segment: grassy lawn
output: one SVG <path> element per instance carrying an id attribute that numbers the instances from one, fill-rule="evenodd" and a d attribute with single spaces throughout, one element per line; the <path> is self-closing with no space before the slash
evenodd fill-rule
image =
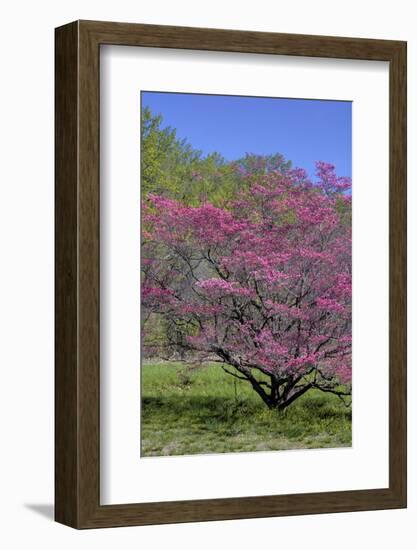
<path id="1" fill-rule="evenodd" d="M 208 365 L 190 372 L 180 363 L 143 363 L 141 372 L 142 386 L 142 429 L 141 440 L 142 456 L 157 456 L 252 451 L 337 447 L 351 446 L 351 412 L 336 396 L 312 390 L 291 405 L 282 416 L 268 409 L 249 385 L 224 373 L 219 365 Z"/>

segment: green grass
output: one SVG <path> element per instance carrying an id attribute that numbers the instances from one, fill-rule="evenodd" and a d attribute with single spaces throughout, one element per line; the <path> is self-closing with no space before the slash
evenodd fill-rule
<path id="1" fill-rule="evenodd" d="M 219 365 L 210 364 L 190 372 L 183 363 L 144 363 L 142 367 L 142 425 L 141 442 L 142 456 L 156 456 L 258 451 L 351 446 L 351 412 L 336 396 L 315 390 L 310 391 L 295 402 L 282 414 L 269 410 L 248 384 L 225 374 Z"/>

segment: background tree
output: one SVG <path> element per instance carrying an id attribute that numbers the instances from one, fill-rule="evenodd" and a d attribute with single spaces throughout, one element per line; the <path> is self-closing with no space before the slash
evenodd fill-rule
<path id="1" fill-rule="evenodd" d="M 184 140 L 177 139 L 176 130 L 169 127 L 162 128 L 162 116 L 152 114 L 149 108 L 142 109 L 141 126 L 141 189 L 144 196 L 151 192 L 163 195 L 175 196 L 180 191 L 183 181 L 190 178 L 193 163 L 201 157 L 200 152 L 195 150 Z"/>
<path id="2" fill-rule="evenodd" d="M 215 152 L 204 157 L 200 151 L 195 149 L 185 140 L 178 139 L 175 129 L 163 126 L 163 119 L 161 115 L 155 115 L 146 107 L 142 109 L 141 128 L 141 191 L 144 198 L 150 193 L 175 199 L 185 204 L 195 206 L 207 201 L 216 206 L 226 207 L 240 189 L 247 188 L 260 176 L 274 172 L 284 173 L 290 169 L 292 163 L 279 154 L 265 155 L 246 154 L 242 159 L 230 162 L 220 154 Z"/>

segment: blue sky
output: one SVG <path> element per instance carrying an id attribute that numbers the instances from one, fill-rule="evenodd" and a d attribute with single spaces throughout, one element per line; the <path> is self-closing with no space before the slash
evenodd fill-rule
<path id="1" fill-rule="evenodd" d="M 148 106 L 154 114 L 161 114 L 163 118 L 163 126 L 170 126 L 177 129 L 178 138 L 185 138 L 195 148 L 206 154 L 216 151 L 220 153 L 228 160 L 239 159 L 247 153 L 266 154 L 281 153 L 296 166 L 306 169 L 310 176 L 314 176 L 314 161 L 319 160 L 334 163 L 339 176 L 351 176 L 351 151 L 352 129 L 351 117 L 352 103 L 345 101 L 335 101 L 252 97 L 149 92 L 142 92 L 142 107 Z"/>

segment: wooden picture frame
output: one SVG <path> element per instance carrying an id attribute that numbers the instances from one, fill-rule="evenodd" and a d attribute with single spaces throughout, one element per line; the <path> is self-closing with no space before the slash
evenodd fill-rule
<path id="1" fill-rule="evenodd" d="M 148 25 L 85 21 L 77 21 L 56 29 L 56 322 L 55 418 L 56 480 L 55 521 L 77 528 L 91 528 L 308 514 L 401 508 L 406 507 L 406 42 L 393 41 Z M 105 44 L 297 56 L 384 61 L 389 62 L 389 163 L 389 488 L 378 489 L 185 501 L 100 505 L 100 485 L 99 448 L 100 442 L 99 267 L 99 64 L 100 46 Z"/>

